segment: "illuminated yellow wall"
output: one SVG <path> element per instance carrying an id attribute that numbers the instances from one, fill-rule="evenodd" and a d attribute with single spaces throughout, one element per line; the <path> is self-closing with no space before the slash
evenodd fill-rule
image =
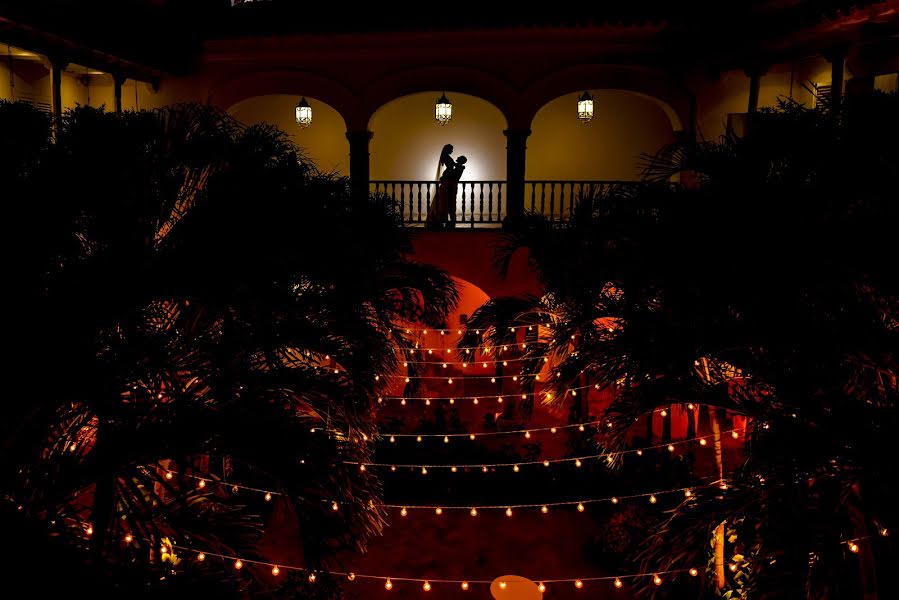
<path id="1" fill-rule="evenodd" d="M 371 119 L 370 129 L 374 134 L 370 147 L 371 180 L 416 180 L 431 181 L 435 179 L 438 160 L 442 148 L 447 142 L 454 145 L 454 157 L 466 156 L 468 161 L 462 180 L 506 180 L 506 139 L 502 131 L 506 128 L 506 120 L 498 108 L 476 97 L 446 91 L 453 105 L 453 119 L 447 126 L 440 126 L 434 118 L 435 100 L 442 92 L 436 91 L 406 96 L 395 100 L 380 108 Z"/>
<path id="2" fill-rule="evenodd" d="M 722 73 L 718 79 L 703 79 L 692 82 L 697 98 L 697 117 L 698 133 L 705 139 L 714 140 L 725 133 L 728 113 L 745 113 L 748 109 L 749 77 L 741 69 Z M 776 106 L 779 98 L 791 98 L 800 103 L 810 106 L 814 104 L 812 95 L 806 88 L 814 84 L 830 84 L 831 74 L 831 65 L 821 57 L 804 61 L 771 66 L 760 79 L 759 100 L 758 104 L 759 108 Z M 848 68 L 844 73 L 849 77 Z"/>
<path id="3" fill-rule="evenodd" d="M 579 93 L 570 94 L 556 99 L 544 106 L 537 114 L 532 124 L 532 133 L 527 144 L 526 179 L 533 180 L 557 179 L 568 180 L 632 180 L 640 178 L 640 153 L 653 153 L 673 140 L 672 124 L 662 108 L 652 99 L 629 92 L 613 90 L 594 90 L 594 119 L 585 125 L 578 120 L 576 107 Z"/>
<path id="4" fill-rule="evenodd" d="M 299 98 L 291 95 L 269 95 L 250 98 L 229 107 L 228 112 L 238 120 L 246 124 L 269 123 L 289 134 L 293 142 L 302 148 L 307 156 L 313 159 L 320 170 L 341 175 L 349 175 L 349 148 L 344 120 L 338 112 L 329 106 L 311 97 L 306 97 L 313 110 L 313 121 L 311 126 L 306 129 L 300 129 L 295 122 L 295 107 Z"/>

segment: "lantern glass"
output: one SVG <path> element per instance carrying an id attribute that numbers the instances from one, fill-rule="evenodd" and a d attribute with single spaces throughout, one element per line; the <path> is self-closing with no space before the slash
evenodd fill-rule
<path id="1" fill-rule="evenodd" d="M 437 122 L 441 125 L 447 125 L 452 119 L 452 104 L 444 93 L 442 96 L 437 99 L 435 106 L 435 115 Z"/>
<path id="2" fill-rule="evenodd" d="M 593 96 L 586 91 L 579 97 L 577 104 L 578 114 L 579 120 L 584 123 L 588 123 L 593 118 L 594 110 L 594 105 Z"/>
<path id="3" fill-rule="evenodd" d="M 310 126 L 312 122 L 312 109 L 304 97 L 303 97 L 296 106 L 295 112 L 295 116 L 297 124 L 302 130 Z"/>

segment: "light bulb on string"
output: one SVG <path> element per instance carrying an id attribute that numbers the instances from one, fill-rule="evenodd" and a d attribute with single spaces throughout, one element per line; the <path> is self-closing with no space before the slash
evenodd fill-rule
<path id="1" fill-rule="evenodd" d="M 333 501 L 331 506 L 332 510 L 333 511 L 337 511 L 339 510 L 339 506 L 337 502 L 335 501 Z"/>
<path id="2" fill-rule="evenodd" d="M 669 452 L 673 452 L 675 451 L 675 447 L 673 444 L 669 444 L 667 447 L 667 448 Z"/>
<path id="3" fill-rule="evenodd" d="M 692 491 L 689 489 L 685 489 L 684 492 L 685 497 L 688 498 L 692 497 Z"/>
<path id="4" fill-rule="evenodd" d="M 576 459 L 574 464 L 575 464 L 576 467 L 581 467 L 582 465 L 582 463 L 580 459 Z"/>
<path id="5" fill-rule="evenodd" d="M 272 567 L 271 572 L 273 576 L 278 576 L 280 573 L 280 568 L 276 565 Z"/>
<path id="6" fill-rule="evenodd" d="M 519 473 L 520 469 L 518 465 L 517 464 L 513 466 L 513 471 L 517 473 L 518 471 Z"/>
<path id="7" fill-rule="evenodd" d="M 390 578 L 387 578 L 385 582 L 384 586 L 386 590 L 391 590 L 393 586 L 392 582 L 391 582 Z"/>
<path id="8" fill-rule="evenodd" d="M 426 467 L 422 467 L 421 474 L 423 475 L 427 475 L 428 472 Z"/>
<path id="9" fill-rule="evenodd" d="M 478 512 L 476 508 L 473 507 L 470 511 L 470 515 L 473 517 L 477 516 Z"/>
<path id="10" fill-rule="evenodd" d="M 507 517 L 511 517 L 512 515 L 512 511 L 511 507 L 508 507 L 505 512 L 505 513 Z"/>
<path id="11" fill-rule="evenodd" d="M 400 515 L 403 517 L 407 516 L 408 512 L 406 507 L 403 507 L 400 512 Z"/>
<path id="12" fill-rule="evenodd" d="M 548 460 L 544 460 L 543 462 L 543 466 L 545 467 L 549 467 L 550 465 L 550 461 Z"/>
<path id="13" fill-rule="evenodd" d="M 265 501 L 271 501 L 272 497 L 272 495 L 270 492 L 266 492 L 265 496 L 264 497 Z"/>
<path id="14" fill-rule="evenodd" d="M 707 441 L 705 438 L 701 438 L 699 441 L 699 443 L 702 447 L 703 446 L 707 445 Z"/>
<path id="15" fill-rule="evenodd" d="M 574 584 L 577 589 L 582 589 L 584 584 L 583 585 L 583 581 L 579 579 L 577 579 Z"/>
<path id="16" fill-rule="evenodd" d="M 689 573 L 691 576 L 696 577 L 698 574 L 698 570 L 695 568 L 690 568 Z"/>
<path id="17" fill-rule="evenodd" d="M 130 534 L 126 534 L 124 537 L 124 539 L 125 543 L 129 543 L 130 544 L 133 540 L 133 536 Z"/>
<path id="18" fill-rule="evenodd" d="M 619 588 L 619 589 L 623 586 L 623 582 L 618 578 L 616 577 L 613 584 L 615 588 Z"/>
<path id="19" fill-rule="evenodd" d="M 735 430 L 733 431 L 732 431 L 731 435 L 733 439 L 738 439 L 739 437 L 739 433 Z"/>
<path id="20" fill-rule="evenodd" d="M 347 574 L 347 579 L 350 581 L 354 581 L 356 577 L 355 573 L 351 572 Z"/>
<path id="21" fill-rule="evenodd" d="M 439 516 L 442 515 L 443 511 L 442 508 L 438 507 L 435 510 L 435 514 Z"/>
<path id="22" fill-rule="evenodd" d="M 848 543 L 848 547 L 851 553 L 858 553 L 859 551 L 859 547 L 855 542 L 851 541 Z"/>
<path id="23" fill-rule="evenodd" d="M 482 472 L 486 473 L 488 472 L 488 468 L 486 465 L 482 467 Z"/>
<path id="24" fill-rule="evenodd" d="M 649 497 L 649 501 L 651 504 L 655 504 L 657 502 L 657 498 L 653 495 L 650 495 Z"/>
<path id="25" fill-rule="evenodd" d="M 738 566 L 734 563 L 730 563 L 728 569 L 732 572 L 736 572 L 738 568 Z"/>
<path id="26" fill-rule="evenodd" d="M 423 585 L 423 589 L 426 593 L 427 592 L 431 590 L 431 584 L 426 580 Z"/>
<path id="27" fill-rule="evenodd" d="M 579 502 L 577 506 L 577 510 L 580 512 L 584 512 L 585 508 L 584 504 Z"/>
<path id="28" fill-rule="evenodd" d="M 456 473 L 458 469 L 457 468 L 456 466 L 452 466 L 451 468 L 451 472 Z"/>
<path id="29" fill-rule="evenodd" d="M 205 553 L 202 553 L 202 552 L 197 555 L 197 559 L 200 563 L 201 562 L 205 561 L 206 557 Z"/>
<path id="30" fill-rule="evenodd" d="M 417 442 L 422 442 L 422 438 L 423 439 L 421 435 L 418 435 L 416 439 Z"/>
<path id="31" fill-rule="evenodd" d="M 539 592 L 543 593 L 546 591 L 546 587 L 544 583 L 541 581 L 540 583 L 539 581 L 537 588 Z"/>
<path id="32" fill-rule="evenodd" d="M 499 584 L 499 588 L 503 590 L 505 590 L 507 587 L 507 583 L 504 581 L 500 581 Z"/>
<path id="33" fill-rule="evenodd" d="M 461 588 L 463 591 L 467 591 L 469 589 L 469 585 L 467 581 L 463 581 L 461 584 Z"/>
<path id="34" fill-rule="evenodd" d="M 668 413 L 667 410 L 663 409 L 660 411 L 660 415 L 663 417 L 667 417 Z"/>
<path id="35" fill-rule="evenodd" d="M 233 565 L 236 570 L 240 570 L 243 566 L 242 560 L 238 559 L 234 562 L 234 565 Z"/>
<path id="36" fill-rule="evenodd" d="M 643 452 L 642 449 L 637 449 L 636 452 L 637 456 L 642 456 Z"/>
<path id="37" fill-rule="evenodd" d="M 616 497 L 612 497 L 611 499 L 611 503 L 613 504 L 617 504 L 619 503 L 619 499 Z"/>
<path id="38" fill-rule="evenodd" d="M 548 513 L 548 509 L 549 510 L 547 505 L 542 505 L 540 509 L 542 511 L 540 512 L 544 514 Z"/>

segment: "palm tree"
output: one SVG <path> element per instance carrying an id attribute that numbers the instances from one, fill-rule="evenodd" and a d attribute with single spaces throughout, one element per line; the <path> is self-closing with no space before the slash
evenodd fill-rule
<path id="1" fill-rule="evenodd" d="M 649 160 L 645 185 L 588 199 L 561 229 L 534 215 L 507 240 L 500 266 L 518 249 L 527 248 L 546 291 L 541 298 L 495 299 L 473 314 L 464 346 L 507 344 L 513 334 L 507 324 L 542 325 L 537 342 L 527 345 L 525 388 L 544 387 L 543 401 L 560 403 L 579 376 L 618 393 L 601 420 L 598 444 L 612 452 L 622 447 L 635 420 L 670 405 L 699 404 L 749 417 L 743 465 L 725 474 L 719 448 L 717 464 L 728 479 L 725 486 L 704 488 L 676 509 L 665 526 L 653 532 L 641 557 L 645 571 L 682 569 L 704 563 L 711 542 L 726 551 L 730 568 L 720 593 L 728 597 L 844 597 L 853 588 L 876 594 L 874 560 L 882 567 L 890 553 L 878 533 L 888 533 L 896 519 L 891 435 L 897 422 L 895 352 L 897 281 L 895 270 L 899 157 L 893 140 L 899 132 L 899 96 L 875 94 L 848 99 L 840 116 L 790 103 L 756 114 L 746 137 L 699 143 L 679 142 Z M 686 170 L 696 175 L 697 186 L 667 185 L 668 178 Z M 720 577 L 723 558 L 721 550 L 711 554 L 710 572 Z M 865 581 L 846 559 L 859 549 Z"/>
<path id="2" fill-rule="evenodd" d="M 65 113 L 55 145 L 48 143 L 49 124 L 18 105 L 0 104 L 0 124 L 27 115 L 37 126 L 19 128 L 30 149 L 9 173 L 17 199 L 7 237 L 27 260 L 14 282 L 21 295 L 15 372 L 31 385 L 27 402 L 13 403 L 11 419 L 3 426 L 2 491 L 23 523 L 39 523 L 48 535 L 87 550 L 91 565 L 114 585 L 130 585 L 114 577 L 125 565 L 149 565 L 150 572 L 164 573 L 195 554 L 186 548 L 249 558 L 275 553 L 313 570 L 320 569 L 342 548 L 362 548 L 383 526 L 378 480 L 354 465 L 367 459 L 373 432 L 372 401 L 397 365 L 397 347 L 408 344 L 393 330 L 396 322 L 416 319 L 436 327 L 457 302 L 452 279 L 442 271 L 409 261 L 410 243 L 384 201 L 351 205 L 345 180 L 317 172 L 279 130 L 266 126 L 243 127 L 218 109 L 194 105 L 116 115 L 81 107 Z M 296 545 L 262 551 L 266 520 L 296 532 Z M 161 585 L 144 571 L 144 582 Z"/>

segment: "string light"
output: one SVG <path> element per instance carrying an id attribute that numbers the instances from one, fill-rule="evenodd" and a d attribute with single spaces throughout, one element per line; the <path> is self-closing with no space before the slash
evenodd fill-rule
<path id="1" fill-rule="evenodd" d="M 470 515 L 473 517 L 477 516 L 478 513 L 477 508 L 472 508 L 470 511 Z"/>
<path id="2" fill-rule="evenodd" d="M 548 512 L 548 506 L 544 505 L 542 505 L 540 509 L 543 514 L 549 513 Z"/>
<path id="3" fill-rule="evenodd" d="M 271 501 L 272 497 L 272 494 L 269 492 L 267 492 L 264 497 L 265 500 L 267 501 Z"/>
<path id="4" fill-rule="evenodd" d="M 859 551 L 859 546 L 854 541 L 850 541 L 849 543 L 848 541 L 848 547 L 851 553 L 858 553 Z"/>
<path id="5" fill-rule="evenodd" d="M 584 504 L 580 502 L 577 505 L 577 510 L 580 512 L 584 512 L 585 508 Z"/>
<path id="6" fill-rule="evenodd" d="M 432 591 L 434 583 L 459 585 L 463 591 L 469 591 L 473 584 L 490 585 L 496 582 L 496 579 L 468 580 L 444 579 L 429 579 L 409 577 L 400 577 L 339 571 L 322 571 L 331 575 L 345 577 L 350 581 L 358 579 L 367 579 L 384 582 L 385 590 L 392 590 L 395 581 L 421 584 L 423 591 Z M 696 569 L 677 569 L 652 573 L 620 574 L 616 576 L 605 576 L 570 578 L 540 579 L 537 588 L 541 593 L 546 591 L 547 583 L 573 583 L 576 588 L 581 589 L 587 581 L 612 581 L 616 588 L 623 587 L 622 579 L 635 579 L 652 576 L 657 586 L 661 583 L 661 575 L 666 574 L 693 573 Z M 195 549 L 181 546 L 173 546 L 173 549 L 194 553 L 197 562 L 205 562 L 207 555 L 218 557 L 226 561 L 232 560 L 234 568 L 239 570 L 247 563 L 269 568 L 276 577 L 284 570 L 305 573 L 310 584 L 317 581 L 317 573 L 304 567 L 288 566 L 256 560 L 246 560 L 223 554 L 199 551 Z M 500 580 L 497 584 L 500 589 L 507 590 L 509 581 Z"/>
<path id="7" fill-rule="evenodd" d="M 124 539 L 125 543 L 129 543 L 130 544 L 133 540 L 133 536 L 130 534 L 126 534 L 124 537 Z"/>
<path id="8" fill-rule="evenodd" d="M 505 513 L 507 517 L 511 517 L 513 513 L 512 508 L 510 507 L 508 507 L 505 512 Z"/>
<path id="9" fill-rule="evenodd" d="M 696 577 L 698 574 L 698 570 L 695 568 L 690 568 L 689 570 L 689 574 L 694 577 Z"/>

